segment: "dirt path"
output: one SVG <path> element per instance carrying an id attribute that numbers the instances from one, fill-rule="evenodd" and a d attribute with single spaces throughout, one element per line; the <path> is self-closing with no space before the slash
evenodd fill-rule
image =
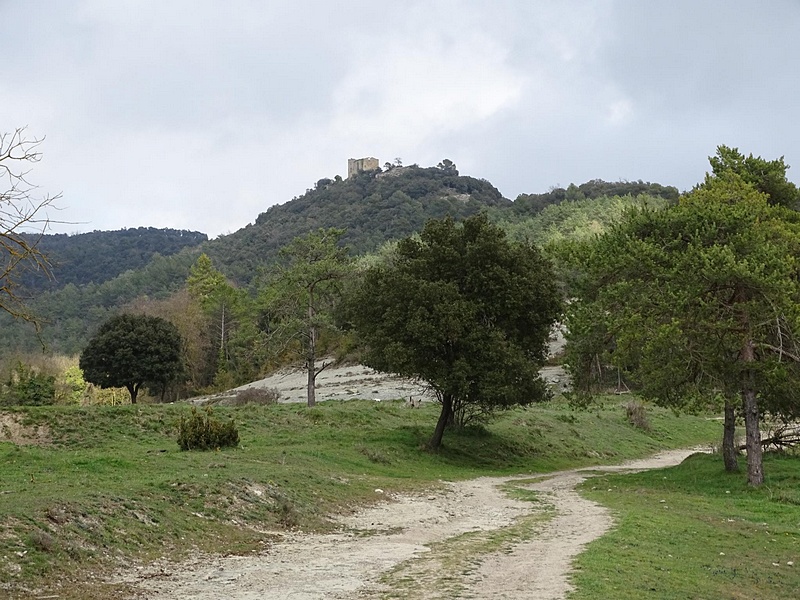
<path id="1" fill-rule="evenodd" d="M 548 475 L 546 479 L 528 484 L 521 477 L 483 478 L 448 484 L 444 490 L 422 496 L 395 496 L 387 502 L 340 519 L 344 530 L 333 535 L 287 534 L 264 555 L 245 557 L 205 557 L 177 565 L 155 565 L 133 577 L 144 598 L 162 600 L 177 598 L 199 600 L 250 600 L 271 598 L 293 600 L 379 598 L 438 598 L 449 597 L 534 599 L 541 600 L 563 598 L 569 589 L 568 576 L 573 558 L 591 541 L 610 529 L 613 521 L 605 508 L 578 496 L 574 487 L 591 473 L 568 471 Z M 641 470 L 677 464 L 693 451 L 672 451 L 644 460 L 594 470 Z M 508 536 L 505 545 L 491 546 L 491 536 L 503 536 L 542 511 L 555 516 L 534 526 L 525 536 Z M 539 492 L 542 502 L 532 503 L 510 498 L 498 488 L 508 483 Z M 452 572 L 447 569 L 453 565 L 461 565 Z"/>

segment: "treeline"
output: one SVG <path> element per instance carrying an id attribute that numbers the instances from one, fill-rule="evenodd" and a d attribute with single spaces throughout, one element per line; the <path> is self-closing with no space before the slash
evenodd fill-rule
<path id="1" fill-rule="evenodd" d="M 565 202 L 576 202 L 584 200 L 590 200 L 602 197 L 629 196 L 635 197 L 644 195 L 661 198 L 673 203 L 677 201 L 680 195 L 679 190 L 672 186 L 666 186 L 656 183 L 644 182 L 640 180 L 633 182 L 624 181 L 614 182 L 608 182 L 598 179 L 594 179 L 579 185 L 571 184 L 566 188 L 555 187 L 545 193 L 535 194 L 520 194 L 516 199 L 513 206 L 513 213 L 531 215 L 539 213 L 547 207 Z"/>
<path id="2" fill-rule="evenodd" d="M 42 352 L 71 355 L 79 353 L 102 322 L 138 298 L 157 300 L 166 298 L 183 287 L 191 265 L 199 253 L 187 250 L 170 257 L 155 255 L 143 268 L 128 271 L 110 280 L 99 284 L 91 283 L 80 286 L 71 283 L 58 290 L 42 292 L 28 301 L 42 328 L 38 333 L 31 324 L 12 319 L 10 315 L 0 312 L 0 329 L 3 333 L 4 346 L 0 351 L 0 355 L 21 352 Z"/>
<path id="3" fill-rule="evenodd" d="M 46 234 L 39 236 L 27 234 L 23 236 L 46 256 L 51 266 L 51 278 L 41 271 L 23 273 L 20 282 L 31 293 L 56 290 L 71 284 L 78 286 L 90 284 L 99 285 L 116 277 L 123 273 L 145 267 L 155 255 L 170 256 L 186 248 L 196 247 L 209 239 L 207 235 L 199 232 L 164 228 L 141 227 L 112 231 L 96 231 L 79 234 Z"/>

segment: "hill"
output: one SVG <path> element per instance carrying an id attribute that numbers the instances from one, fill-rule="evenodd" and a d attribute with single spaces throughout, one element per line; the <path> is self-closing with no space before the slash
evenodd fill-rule
<path id="1" fill-rule="evenodd" d="M 196 256 L 202 251 L 210 256 L 215 266 L 237 285 L 246 287 L 278 258 L 279 249 L 296 237 L 318 228 L 338 227 L 347 230 L 344 240 L 357 255 L 376 249 L 386 241 L 410 235 L 421 229 L 427 220 L 448 215 L 461 219 L 486 209 L 508 209 L 514 204 L 487 181 L 460 175 L 455 168 L 422 168 L 415 165 L 361 173 L 346 180 L 322 179 L 304 194 L 259 215 L 254 223 L 234 233 L 197 244 L 206 235 L 172 230 L 138 229 L 67 236 L 45 236 L 39 244 L 45 253 L 53 253 L 55 284 L 34 288 L 33 308 L 43 319 L 42 339 L 51 351 L 69 354 L 78 353 L 99 325 L 121 307 L 143 296 L 153 299 L 163 298 L 182 287 Z M 42 346 L 28 325 L 12 322 L 7 315 L 0 314 L 0 322 L 7 344 L 0 354 L 15 350 L 32 351 Z M 176 248 L 180 241 L 186 242 L 178 252 L 168 255 L 167 247 Z M 159 245 L 162 232 L 177 234 L 163 236 L 172 246 Z M 106 261 L 108 254 L 119 254 L 119 259 Z"/>
<path id="2" fill-rule="evenodd" d="M 36 243 L 37 247 L 48 259 L 51 265 L 53 278 L 49 279 L 41 273 L 25 273 L 21 283 L 30 292 L 36 292 L 57 290 L 71 284 L 79 286 L 92 283 L 99 284 L 112 279 L 127 271 L 140 269 L 146 266 L 155 255 L 168 256 L 175 254 L 188 247 L 195 247 L 208 240 L 207 235 L 199 232 L 164 228 L 140 227 L 113 231 L 97 231 L 79 234 L 47 234 L 35 237 L 29 235 L 25 236 L 31 244 Z"/>
<path id="3" fill-rule="evenodd" d="M 356 255 L 376 250 L 387 241 L 411 235 L 420 230 L 427 220 L 448 215 L 459 220 L 481 211 L 488 211 L 492 219 L 503 224 L 513 237 L 541 243 L 558 235 L 561 230 L 592 230 L 597 223 L 629 203 L 617 201 L 612 194 L 628 194 L 632 202 L 642 193 L 671 201 L 677 194 L 677 189 L 643 182 L 605 182 L 598 180 L 537 195 L 522 195 L 514 202 L 507 199 L 488 181 L 460 174 L 450 162 L 445 166 L 423 168 L 416 165 L 364 172 L 347 179 L 320 179 L 311 190 L 281 205 L 272 206 L 256 218 L 255 222 L 236 232 L 207 242 L 203 233 L 144 228 L 66 236 L 44 236 L 40 246 L 53 260 L 56 283 L 33 289 L 32 307 L 43 320 L 42 340 L 53 353 L 78 354 L 101 322 L 136 299 L 161 300 L 183 287 L 190 268 L 200 251 L 209 255 L 215 267 L 239 287 L 253 287 L 255 278 L 277 260 L 279 249 L 298 236 L 322 227 L 346 229 L 344 240 Z M 41 344 L 32 328 L 0 313 L 0 326 L 6 343 L 0 353 L 40 350 Z"/>
<path id="4" fill-rule="evenodd" d="M 389 240 L 405 237 L 419 231 L 427 220 L 447 216 L 460 220 L 486 209 L 509 209 L 514 205 L 487 181 L 460 175 L 455 168 L 424 167 L 395 167 L 387 171 L 378 170 L 364 172 L 347 179 L 320 179 L 314 188 L 284 204 L 273 206 L 259 216 L 254 223 L 232 234 L 205 243 L 204 249 L 219 269 L 238 283 L 248 284 L 261 267 L 276 259 L 279 249 L 296 237 L 320 228 L 339 228 L 347 230 L 342 240 L 357 254 L 373 251 Z"/>

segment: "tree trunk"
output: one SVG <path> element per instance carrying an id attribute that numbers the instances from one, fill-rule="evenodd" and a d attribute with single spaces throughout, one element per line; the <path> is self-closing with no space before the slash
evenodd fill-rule
<path id="1" fill-rule="evenodd" d="M 428 445 L 429 448 L 435 450 L 441 446 L 443 435 L 448 423 L 451 422 L 453 410 L 453 399 L 451 395 L 447 394 L 443 394 L 442 407 L 440 415 L 433 435 Z"/>
<path id="2" fill-rule="evenodd" d="M 307 403 L 308 407 L 312 407 L 316 405 L 315 388 L 315 380 L 316 376 L 315 361 L 316 345 L 318 333 L 314 321 L 313 289 L 309 293 L 308 318 L 309 327 L 308 336 L 308 346 L 306 358 L 307 380 Z"/>
<path id="3" fill-rule="evenodd" d="M 130 384 L 126 386 L 126 387 L 130 394 L 131 402 L 132 404 L 136 404 L 137 400 L 138 392 L 138 385 L 134 384 Z"/>
<path id="4" fill-rule="evenodd" d="M 738 450 L 735 443 L 735 422 L 736 416 L 734 403 L 726 398 L 724 409 L 724 426 L 722 448 L 723 459 L 726 472 L 734 472 L 738 471 Z"/>
<path id="5" fill-rule="evenodd" d="M 748 368 L 743 372 L 742 387 L 742 402 L 745 425 L 748 474 L 748 483 L 752 486 L 760 486 L 764 482 L 763 467 L 763 457 L 759 421 L 759 413 L 755 388 L 753 371 Z M 742 351 L 742 358 L 745 363 L 751 363 L 755 361 L 755 355 L 752 341 L 748 340 L 745 344 Z"/>

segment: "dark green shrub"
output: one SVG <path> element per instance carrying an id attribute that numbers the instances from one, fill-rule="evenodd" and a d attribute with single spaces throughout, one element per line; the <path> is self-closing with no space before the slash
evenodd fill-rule
<path id="1" fill-rule="evenodd" d="M 179 429 L 178 444 L 182 450 L 209 450 L 227 447 L 236 447 L 239 443 L 239 434 L 232 419 L 227 422 L 222 422 L 214 418 L 212 408 L 207 406 L 203 412 L 198 412 L 197 407 L 192 407 L 189 419 L 182 417 L 179 422 Z"/>
<path id="2" fill-rule="evenodd" d="M 38 371 L 31 367 L 19 362 L 11 372 L 7 381 L 4 386 L 0 386 L 0 404 L 11 405 L 25 405 L 30 406 L 49 405 L 55 403 L 55 377 Z"/>

